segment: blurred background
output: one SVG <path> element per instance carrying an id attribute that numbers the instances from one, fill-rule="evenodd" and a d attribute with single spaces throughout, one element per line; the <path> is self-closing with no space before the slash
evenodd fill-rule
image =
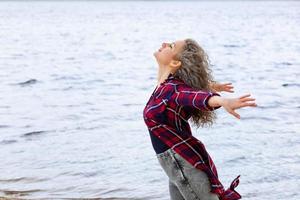
<path id="1" fill-rule="evenodd" d="M 300 199 L 300 114 L 300 81 L 300 1 L 1 1 L 0 7 L 0 197 L 17 197 L 29 199 L 48 198 L 56 199 L 71 198 L 92 198 L 169 200 L 168 179 L 157 160 L 141 113 L 157 82 L 157 66 L 153 54 L 163 43 L 192 37 L 205 49 L 210 58 L 215 79 L 219 82 L 232 82 L 235 93 L 219 93 L 225 97 L 235 97 L 249 93 L 256 98 L 257 108 L 248 107 L 237 110 L 242 118 L 238 120 L 221 108 L 217 110 L 218 118 L 213 127 L 198 129 L 192 126 L 193 134 L 205 144 L 217 167 L 220 179 L 226 189 L 231 181 L 240 173 L 240 184 L 236 189 L 244 199 L 253 200 L 269 199 L 286 200 Z"/>

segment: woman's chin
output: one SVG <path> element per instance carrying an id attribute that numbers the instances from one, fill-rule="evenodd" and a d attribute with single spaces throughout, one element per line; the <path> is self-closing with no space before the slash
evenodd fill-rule
<path id="1" fill-rule="evenodd" d="M 154 52 L 153 54 L 156 60 L 157 62 L 158 60 L 158 54 L 157 53 L 159 52 Z"/>

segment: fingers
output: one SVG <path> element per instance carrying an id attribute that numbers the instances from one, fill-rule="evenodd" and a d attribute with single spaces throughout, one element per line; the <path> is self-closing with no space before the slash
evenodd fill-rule
<path id="1" fill-rule="evenodd" d="M 240 100 L 242 101 L 240 102 L 253 101 L 255 100 L 255 98 L 245 98 Z"/>
<path id="2" fill-rule="evenodd" d="M 233 93 L 235 91 L 231 90 L 234 88 L 231 84 L 233 83 L 225 83 L 223 84 L 224 90 L 224 91 Z"/>
<path id="3" fill-rule="evenodd" d="M 245 94 L 247 95 L 240 96 L 239 99 L 242 99 L 246 97 L 250 96 L 250 94 Z"/>
<path id="4" fill-rule="evenodd" d="M 251 106 L 252 107 L 256 107 L 258 105 L 255 103 L 245 103 L 240 106 L 242 107 Z"/>
<path id="5" fill-rule="evenodd" d="M 230 92 L 233 93 L 234 91 L 229 89 L 225 89 L 226 92 Z"/>
<path id="6" fill-rule="evenodd" d="M 220 84 L 223 86 L 229 88 L 233 88 L 232 83 L 223 83 L 225 84 Z"/>
<path id="7" fill-rule="evenodd" d="M 241 107 L 252 106 L 250 107 L 255 107 L 258 105 L 254 102 L 252 101 L 255 101 L 255 98 L 249 98 L 250 94 L 246 94 L 248 95 L 244 95 L 238 99 L 240 99 L 240 102 L 242 102 Z"/>
<path id="8" fill-rule="evenodd" d="M 229 113 L 231 114 L 238 119 L 240 119 L 240 115 L 234 111 L 233 110 Z"/>
<path id="9" fill-rule="evenodd" d="M 258 105 L 255 103 L 244 103 L 242 104 L 235 109 L 239 109 L 239 108 L 248 106 L 252 107 L 256 107 Z M 233 110 L 232 110 L 228 112 L 238 119 L 240 119 L 240 115 Z"/>

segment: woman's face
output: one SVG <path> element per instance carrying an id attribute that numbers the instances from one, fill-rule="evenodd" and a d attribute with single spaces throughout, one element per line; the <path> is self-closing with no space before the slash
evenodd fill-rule
<path id="1" fill-rule="evenodd" d="M 165 42 L 163 42 L 161 46 L 154 54 L 155 57 L 159 65 L 171 65 L 169 64 L 173 61 L 171 60 L 175 60 L 175 55 L 176 55 L 183 49 L 185 42 L 184 40 L 177 40 L 177 41 L 169 43 Z"/>

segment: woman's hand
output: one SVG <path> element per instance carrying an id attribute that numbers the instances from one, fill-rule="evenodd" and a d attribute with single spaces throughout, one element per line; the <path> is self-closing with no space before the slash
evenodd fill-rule
<path id="1" fill-rule="evenodd" d="M 221 106 L 223 106 L 226 111 L 234 116 L 239 119 L 240 119 L 240 115 L 234 111 L 236 110 L 234 109 L 238 109 L 240 108 L 249 106 L 251 107 L 255 107 L 258 105 L 253 101 L 256 99 L 252 98 L 249 98 L 250 94 L 246 94 L 248 95 L 244 95 L 238 98 L 222 98 L 220 102 Z"/>
<path id="2" fill-rule="evenodd" d="M 214 82 L 210 84 L 210 87 L 216 92 L 221 92 L 223 91 L 232 93 L 235 92 L 231 89 L 233 89 L 232 83 L 220 83 Z"/>

